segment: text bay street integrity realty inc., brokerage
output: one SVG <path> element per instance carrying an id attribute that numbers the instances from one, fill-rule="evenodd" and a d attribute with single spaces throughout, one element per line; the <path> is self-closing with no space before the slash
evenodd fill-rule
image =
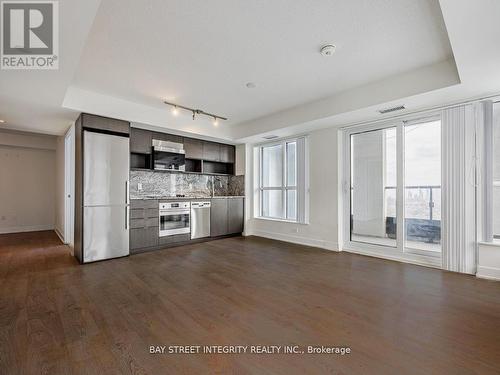
<path id="1" fill-rule="evenodd" d="M 151 345 L 149 348 L 149 354 L 300 354 L 325 354 L 342 355 L 351 354 L 351 348 L 346 346 L 320 346 L 274 345 Z"/>

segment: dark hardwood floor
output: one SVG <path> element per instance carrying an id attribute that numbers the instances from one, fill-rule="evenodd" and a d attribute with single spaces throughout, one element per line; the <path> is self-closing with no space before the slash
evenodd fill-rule
<path id="1" fill-rule="evenodd" d="M 52 231 L 0 236 L 0 374 L 185 374 L 232 373 L 247 374 L 500 374 L 500 283 L 480 280 L 474 277 L 346 253 L 331 252 L 259 238 L 232 238 L 180 247 L 82 266 L 77 264 Z M 221 355 L 149 354 L 149 345 L 306 345 L 349 346 L 352 351 L 350 355 L 314 354 L 243 354 Z"/>

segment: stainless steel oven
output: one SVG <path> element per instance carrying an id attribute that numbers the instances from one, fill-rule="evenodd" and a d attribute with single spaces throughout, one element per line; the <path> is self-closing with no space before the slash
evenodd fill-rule
<path id="1" fill-rule="evenodd" d="M 159 235 L 160 237 L 173 235 L 190 233 L 190 202 L 177 202 L 159 203 Z"/>

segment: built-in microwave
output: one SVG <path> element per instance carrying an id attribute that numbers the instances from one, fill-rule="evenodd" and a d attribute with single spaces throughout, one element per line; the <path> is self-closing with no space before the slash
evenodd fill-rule
<path id="1" fill-rule="evenodd" d="M 159 203 L 159 235 L 160 237 L 173 235 L 190 233 L 190 212 L 191 208 L 190 202 L 185 202 L 178 201 L 174 202 Z"/>
<path id="2" fill-rule="evenodd" d="M 185 171 L 185 152 L 182 143 L 178 143 L 153 139 L 152 143 L 153 149 L 153 155 L 154 169 L 161 170 L 172 170 Z"/>

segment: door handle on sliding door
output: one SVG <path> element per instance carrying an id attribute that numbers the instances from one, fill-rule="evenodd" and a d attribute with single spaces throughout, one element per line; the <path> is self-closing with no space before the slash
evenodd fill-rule
<path id="1" fill-rule="evenodd" d="M 127 179 L 125 182 L 125 204 L 129 204 L 130 203 L 129 192 L 129 182 Z"/>
<path id="2" fill-rule="evenodd" d="M 125 230 L 128 230 L 129 222 L 129 208 L 127 205 L 125 208 Z"/>

